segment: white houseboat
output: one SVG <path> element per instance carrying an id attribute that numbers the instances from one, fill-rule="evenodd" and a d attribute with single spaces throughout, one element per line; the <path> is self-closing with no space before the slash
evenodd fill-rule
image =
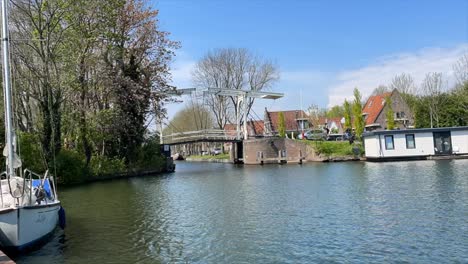
<path id="1" fill-rule="evenodd" d="M 371 161 L 396 160 L 427 159 L 442 157 L 468 157 L 468 127 L 449 127 L 447 128 L 432 128 L 414 129 L 374 131 L 363 134 L 363 138 L 366 158 Z"/>

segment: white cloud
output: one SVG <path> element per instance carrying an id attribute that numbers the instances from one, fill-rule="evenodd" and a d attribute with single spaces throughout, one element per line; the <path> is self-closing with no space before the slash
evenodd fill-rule
<path id="1" fill-rule="evenodd" d="M 410 74 L 413 78 L 416 85 L 420 84 L 428 72 L 441 72 L 449 85 L 453 85 L 454 81 L 453 70 L 453 65 L 463 54 L 468 52 L 468 42 L 450 49 L 436 48 L 426 48 L 414 53 L 405 53 L 382 57 L 375 62 L 363 68 L 341 72 L 337 74 L 335 84 L 329 87 L 328 106 L 339 105 L 343 103 L 344 99 L 348 99 L 352 98 L 353 89 L 357 86 L 365 98 L 377 87 L 382 84 L 387 86 L 393 77 L 399 74 L 404 73 Z"/>
<path id="2" fill-rule="evenodd" d="M 172 66 L 172 71 L 171 69 L 172 77 L 172 85 L 176 86 L 178 88 L 186 88 L 191 87 L 191 73 L 194 68 L 196 64 L 196 62 L 192 60 L 183 60 L 179 61 L 176 61 Z"/>

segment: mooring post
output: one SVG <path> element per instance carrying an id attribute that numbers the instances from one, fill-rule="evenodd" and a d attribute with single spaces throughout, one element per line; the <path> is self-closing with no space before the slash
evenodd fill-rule
<path id="1" fill-rule="evenodd" d="M 257 154 L 257 163 L 258 161 L 260 165 L 263 165 L 263 153 L 262 151 L 258 151 Z"/>

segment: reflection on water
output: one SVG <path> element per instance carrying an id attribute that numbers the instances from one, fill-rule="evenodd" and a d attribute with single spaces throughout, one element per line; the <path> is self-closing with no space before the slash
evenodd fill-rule
<path id="1" fill-rule="evenodd" d="M 166 263 L 171 262 L 238 263 L 383 262 L 418 262 L 423 263 L 468 262 L 468 160 L 381 163 L 317 163 L 304 165 L 238 166 L 228 164 L 178 163 L 176 173 L 167 175 L 99 183 L 62 190 L 61 199 L 67 211 L 68 228 L 63 232 L 58 231 L 53 240 L 42 249 L 17 259 L 17 263 Z"/>

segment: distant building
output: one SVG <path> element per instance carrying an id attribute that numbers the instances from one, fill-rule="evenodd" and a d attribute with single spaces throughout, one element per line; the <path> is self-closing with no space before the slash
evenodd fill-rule
<path id="1" fill-rule="evenodd" d="M 382 130 L 386 130 L 386 112 L 388 107 L 385 103 L 386 97 L 391 97 L 392 107 L 395 117 L 395 129 L 401 129 L 414 128 L 414 116 L 409 107 L 399 92 L 396 89 L 391 92 L 389 92 L 378 95 L 371 96 L 367 101 L 362 111 L 365 119 L 365 131 Z"/>
<path id="2" fill-rule="evenodd" d="M 247 122 L 247 128 L 249 137 L 262 137 L 264 134 L 264 121 L 262 120 L 252 120 Z M 235 124 L 226 124 L 224 129 L 228 135 L 235 136 L 237 132 L 236 133 L 237 125 Z M 240 129 L 242 134 L 242 132 L 243 127 L 241 124 L 241 128 Z"/>
<path id="3" fill-rule="evenodd" d="M 298 110 L 276 111 L 268 111 L 265 107 L 264 118 L 264 136 L 275 136 L 279 133 L 278 129 L 279 125 L 279 113 L 282 112 L 284 116 L 285 120 L 285 129 L 287 134 L 300 132 L 303 130 L 307 130 L 310 128 L 309 117 L 303 110 Z"/>
<path id="4" fill-rule="evenodd" d="M 344 118 L 338 118 L 319 118 L 320 126 L 316 128 L 319 129 L 328 128 L 330 134 L 343 134 L 345 129 L 344 128 Z"/>

